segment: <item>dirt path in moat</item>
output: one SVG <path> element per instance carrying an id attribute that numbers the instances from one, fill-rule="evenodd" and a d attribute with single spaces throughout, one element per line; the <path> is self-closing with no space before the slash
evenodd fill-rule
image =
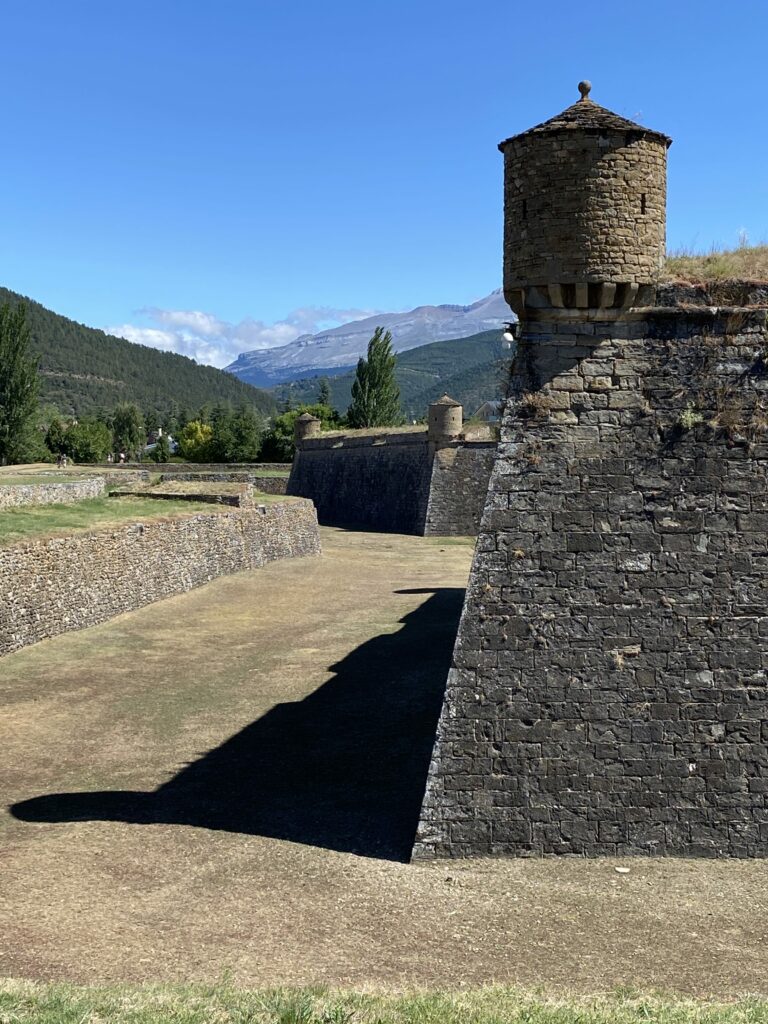
<path id="1" fill-rule="evenodd" d="M 335 986 L 426 987 L 501 981 L 586 992 L 626 985 L 722 996 L 768 990 L 768 866 L 761 862 L 529 860 L 405 863 L 424 782 L 432 735 L 473 549 L 466 543 L 324 530 L 324 556 L 272 564 L 0 659 L 0 974 L 75 981 L 214 980 L 228 970 L 241 985 L 326 983 Z M 16 818 L 4 808 L 21 801 Z"/>

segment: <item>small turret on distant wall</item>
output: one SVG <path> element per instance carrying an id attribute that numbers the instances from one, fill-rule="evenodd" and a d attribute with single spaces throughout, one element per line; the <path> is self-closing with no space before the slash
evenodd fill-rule
<path id="1" fill-rule="evenodd" d="M 295 423 L 296 452 L 286 493 L 314 500 L 321 524 L 440 536 L 477 534 L 497 443 L 489 437 L 464 438 L 462 404 L 445 395 L 427 408 L 427 429 L 421 427 L 319 432 L 320 421 L 305 413 Z"/>
<path id="2" fill-rule="evenodd" d="M 304 413 L 295 420 L 294 427 L 294 441 L 298 445 L 304 440 L 320 436 L 321 431 L 321 420 L 309 413 Z"/>
<path id="3" fill-rule="evenodd" d="M 461 404 L 445 394 L 442 398 L 430 404 L 428 410 L 428 440 L 435 445 L 440 446 L 458 438 L 462 434 L 463 418 L 463 408 Z"/>
<path id="4" fill-rule="evenodd" d="M 666 152 L 671 140 L 665 135 L 625 119 L 589 100 L 590 82 L 580 82 L 581 99 L 555 117 L 498 144 L 504 156 L 504 296 L 521 319 L 540 317 L 614 319 L 630 307 L 652 305 L 665 254 Z"/>

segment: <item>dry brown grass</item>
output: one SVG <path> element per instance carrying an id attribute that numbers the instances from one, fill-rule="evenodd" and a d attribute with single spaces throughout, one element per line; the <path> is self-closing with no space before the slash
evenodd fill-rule
<path id="1" fill-rule="evenodd" d="M 324 529 L 322 557 L 275 562 L 257 571 L 231 576 L 85 631 L 68 633 L 3 658 L 0 664 L 0 788 L 4 805 L 65 792 L 104 802 L 103 812 L 26 821 L 0 809 L 0 975 L 93 983 L 215 981 L 227 970 L 236 985 L 326 985 L 358 989 L 452 988 L 497 982 L 563 993 L 590 993 L 627 985 L 724 998 L 766 990 L 768 886 L 764 861 L 701 861 L 669 858 L 472 860 L 412 864 L 350 852 L 348 844 L 389 837 L 382 820 L 397 819 L 411 778 L 402 769 L 420 735 L 413 706 L 437 664 L 443 680 L 472 553 L 472 545 L 445 540 Z M 437 1007 L 430 1016 L 393 1015 L 395 1021 L 540 1021 L 529 1008 L 519 1018 L 496 999 L 485 1017 L 471 1007 Z M 139 792 L 142 805 L 171 811 L 181 799 L 185 815 L 152 814 L 152 823 L 138 824 L 118 809 Z M 204 817 L 229 807 L 238 788 L 244 795 L 239 821 L 226 828 L 205 828 Z M 125 1020 L 106 1006 L 85 1001 L 66 1021 Z M 38 1002 L 21 1020 L 45 1021 Z M 387 1007 L 376 1007 L 370 1018 L 390 1021 Z M 574 1017 L 583 1024 L 593 1020 L 582 1007 Z M 212 1010 L 202 1021 L 231 1019 Z M 655 1009 L 640 1019 L 665 1020 Z M 575 1019 L 559 1010 L 558 1024 Z"/>
<path id="2" fill-rule="evenodd" d="M 713 248 L 708 253 L 696 253 L 692 251 L 680 249 L 668 255 L 663 273 L 663 280 L 680 280 L 696 283 L 733 279 L 740 279 L 758 281 L 768 281 L 768 245 L 748 246 L 744 245 L 731 250 L 720 250 Z"/>

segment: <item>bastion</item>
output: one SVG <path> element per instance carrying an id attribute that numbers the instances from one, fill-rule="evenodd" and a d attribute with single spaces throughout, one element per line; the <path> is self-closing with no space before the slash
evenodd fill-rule
<path id="1" fill-rule="evenodd" d="M 589 83 L 581 83 L 582 99 L 549 122 L 505 141 L 505 293 L 521 319 L 505 413 L 437 734 L 413 856 L 577 854 L 677 854 L 693 856 L 766 856 L 768 838 L 768 290 L 758 282 L 727 282 L 709 287 L 658 283 L 664 244 L 666 136 L 622 119 L 589 100 Z"/>
<path id="2" fill-rule="evenodd" d="M 312 499 L 321 524 L 435 536 L 477 535 L 497 444 L 488 431 L 483 438 L 470 437 L 464 429 L 462 405 L 447 395 L 429 405 L 427 427 L 321 432 L 320 420 L 305 413 L 295 423 L 296 451 L 286 493 Z"/>

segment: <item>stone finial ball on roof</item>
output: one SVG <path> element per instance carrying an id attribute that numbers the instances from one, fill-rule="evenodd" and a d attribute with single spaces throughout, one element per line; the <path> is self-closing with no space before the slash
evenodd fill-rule
<path id="1" fill-rule="evenodd" d="M 581 95 L 581 101 L 588 100 L 592 87 L 592 83 L 588 80 L 583 80 L 578 83 L 578 89 Z"/>

